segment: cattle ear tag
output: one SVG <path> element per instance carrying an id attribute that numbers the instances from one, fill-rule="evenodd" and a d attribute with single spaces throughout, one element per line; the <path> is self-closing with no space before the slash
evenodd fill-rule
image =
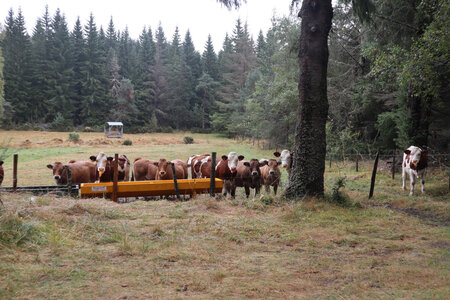
<path id="1" fill-rule="evenodd" d="M 53 167 L 50 163 L 49 165 L 48 163 L 47 168 L 52 169 L 53 169 Z"/>
<path id="2" fill-rule="evenodd" d="M 404 153 L 408 155 L 412 152 L 411 151 L 407 149 L 403 151 L 405 152 Z"/>
<path id="3" fill-rule="evenodd" d="M 244 159 L 244 157 L 245 156 L 241 155 L 239 156 L 238 157 L 239 162 L 240 161 Z"/>
<path id="4" fill-rule="evenodd" d="M 280 157 L 281 155 L 278 151 L 273 153 L 275 157 Z"/>

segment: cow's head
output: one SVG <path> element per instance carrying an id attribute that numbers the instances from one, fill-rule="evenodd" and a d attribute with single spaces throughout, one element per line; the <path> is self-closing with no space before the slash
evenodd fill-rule
<path id="1" fill-rule="evenodd" d="M 171 166 L 171 162 L 170 162 L 163 158 L 162 158 L 158 161 L 160 162 L 154 162 L 154 165 L 158 167 L 157 174 L 158 172 L 160 177 L 164 177 L 169 171 L 168 171 Z"/>
<path id="2" fill-rule="evenodd" d="M 428 152 L 427 150 L 423 150 L 420 148 L 415 146 L 411 146 L 403 152 L 406 154 L 406 159 L 409 164 L 411 169 L 416 170 L 417 170 L 418 166 L 421 161 L 426 163 L 427 156 Z"/>
<path id="3" fill-rule="evenodd" d="M 240 155 L 239 155 L 235 152 L 230 152 L 227 157 L 228 165 L 228 166 L 232 173 L 236 173 L 237 169 L 238 161 L 240 161 L 244 159 L 244 156 Z"/>
<path id="4" fill-rule="evenodd" d="M 262 161 L 261 163 L 258 159 L 252 159 L 248 162 L 244 162 L 243 164 L 249 168 L 252 177 L 257 177 L 261 175 L 260 168 L 261 167 L 267 164 L 266 161 Z"/>
<path id="5" fill-rule="evenodd" d="M 275 174 L 279 173 L 279 166 L 282 162 L 275 159 L 270 159 L 265 161 L 268 166 L 269 170 L 269 175 L 277 175 Z"/>
<path id="6" fill-rule="evenodd" d="M 124 172 L 127 165 L 128 166 L 130 165 L 129 161 L 126 155 L 122 154 L 118 156 L 118 171 Z"/>
<path id="7" fill-rule="evenodd" d="M 113 159 L 113 157 L 107 157 L 105 153 L 104 152 L 100 152 L 97 156 L 98 157 L 92 156 L 90 156 L 90 160 L 96 163 L 98 172 L 99 172 L 99 178 L 102 176 L 106 169 L 108 162 L 111 162 Z"/>
<path id="8" fill-rule="evenodd" d="M 49 164 L 48 163 L 47 168 L 52 169 L 53 177 L 57 181 L 61 179 L 62 174 L 64 165 L 60 162 L 55 162 L 53 165 Z"/>
<path id="9" fill-rule="evenodd" d="M 275 157 L 280 157 L 281 159 L 281 164 L 284 169 L 290 169 L 292 166 L 293 157 L 292 153 L 288 150 L 284 149 L 280 154 L 278 151 L 273 153 Z"/>

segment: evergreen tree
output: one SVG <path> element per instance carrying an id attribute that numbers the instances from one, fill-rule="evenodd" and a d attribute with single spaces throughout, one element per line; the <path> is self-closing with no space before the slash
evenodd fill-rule
<path id="1" fill-rule="evenodd" d="M 202 55 L 202 71 L 207 74 L 211 77 L 216 81 L 219 80 L 218 58 L 214 50 L 213 44 L 212 42 L 211 35 L 208 35 L 208 39 L 205 45 L 205 47 L 204 51 Z"/>
<path id="2" fill-rule="evenodd" d="M 81 19 L 77 18 L 74 28 L 71 34 L 71 42 L 72 46 L 71 49 L 73 72 L 72 87 L 71 87 L 73 96 L 72 100 L 74 113 L 73 118 L 74 125 L 80 125 L 84 123 L 83 114 L 83 104 L 84 92 L 83 85 L 84 87 L 86 64 L 87 64 L 86 47 L 85 41 L 83 35 L 83 31 L 80 20 Z"/>

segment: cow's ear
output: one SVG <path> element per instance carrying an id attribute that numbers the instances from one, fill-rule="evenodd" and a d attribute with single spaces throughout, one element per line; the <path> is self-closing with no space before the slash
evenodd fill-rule
<path id="1" fill-rule="evenodd" d="M 243 155 L 239 155 L 238 158 L 239 161 L 241 161 L 245 158 L 244 157 Z"/>
<path id="2" fill-rule="evenodd" d="M 94 156 L 90 156 L 90 160 L 94 162 L 96 161 L 96 157 Z"/>
<path id="3" fill-rule="evenodd" d="M 250 167 L 250 163 L 248 162 L 244 162 L 243 164 L 248 167 Z"/>
<path id="4" fill-rule="evenodd" d="M 277 161 L 277 165 L 280 165 L 282 162 L 281 161 Z"/>
<path id="5" fill-rule="evenodd" d="M 225 155 L 224 154 L 221 158 L 223 159 L 221 160 L 226 160 L 229 158 Z"/>
<path id="6" fill-rule="evenodd" d="M 153 162 L 153 165 L 158 166 L 159 164 L 159 162 Z"/>
<path id="7" fill-rule="evenodd" d="M 407 149 L 403 151 L 405 152 L 404 153 L 408 155 L 412 152 L 408 149 Z"/>
<path id="8" fill-rule="evenodd" d="M 277 151 L 273 153 L 275 157 L 280 157 L 281 156 L 280 152 Z"/>
<path id="9" fill-rule="evenodd" d="M 111 157 L 107 157 L 108 162 L 109 161 L 111 161 L 115 158 Z"/>
<path id="10" fill-rule="evenodd" d="M 47 168 L 52 169 L 53 169 L 53 165 L 49 164 L 48 163 Z"/>
<path id="11" fill-rule="evenodd" d="M 260 168 L 262 166 L 264 166 L 268 164 L 268 162 L 269 161 L 265 160 L 259 163 Z"/>

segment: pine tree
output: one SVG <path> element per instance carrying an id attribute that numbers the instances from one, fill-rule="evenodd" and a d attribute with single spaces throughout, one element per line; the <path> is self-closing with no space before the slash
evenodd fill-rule
<path id="1" fill-rule="evenodd" d="M 79 125 L 83 124 L 85 120 L 82 117 L 84 91 L 83 87 L 84 85 L 86 65 L 87 64 L 86 57 L 86 46 L 85 41 L 83 36 L 83 32 L 80 20 L 78 17 L 75 24 L 71 36 L 71 45 L 72 43 L 71 51 L 73 67 L 72 91 L 73 97 L 73 105 L 74 113 L 73 117 L 74 125 Z"/>
<path id="2" fill-rule="evenodd" d="M 208 35 L 208 39 L 205 45 L 205 47 L 204 51 L 202 55 L 202 71 L 210 76 L 215 80 L 219 80 L 218 59 L 214 49 L 211 37 L 211 35 Z"/>

